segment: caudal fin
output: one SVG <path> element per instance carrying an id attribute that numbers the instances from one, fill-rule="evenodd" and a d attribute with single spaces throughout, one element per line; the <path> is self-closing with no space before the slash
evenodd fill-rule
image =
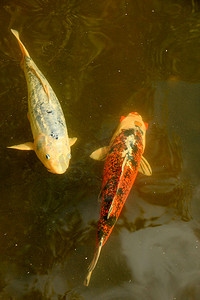
<path id="1" fill-rule="evenodd" d="M 103 238 L 101 238 L 101 239 L 98 246 L 97 247 L 96 251 L 95 252 L 94 257 L 88 269 L 88 273 L 85 279 L 84 284 L 86 286 L 88 286 L 90 281 L 91 276 L 94 269 L 95 268 L 99 258 L 100 254 L 103 244 Z"/>
<path id="2" fill-rule="evenodd" d="M 22 62 L 23 64 L 24 58 L 25 57 L 30 57 L 29 53 L 28 52 L 25 47 L 21 41 L 19 37 L 19 35 L 18 31 L 17 31 L 13 29 L 11 29 L 11 31 L 16 38 L 18 42 L 22 52 L 23 56 L 21 64 Z"/>

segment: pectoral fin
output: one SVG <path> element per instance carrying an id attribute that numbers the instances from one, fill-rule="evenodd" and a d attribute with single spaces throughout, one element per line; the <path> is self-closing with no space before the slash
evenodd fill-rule
<path id="1" fill-rule="evenodd" d="M 20 150 L 34 150 L 34 144 L 31 142 L 27 142 L 27 143 L 16 145 L 8 147 L 6 148 L 10 148 Z"/>
<path id="2" fill-rule="evenodd" d="M 70 146 L 74 145 L 77 140 L 77 138 L 75 137 L 71 138 L 69 138 L 69 140 Z"/>
<path id="3" fill-rule="evenodd" d="M 151 176 L 152 174 L 152 170 L 150 165 L 146 159 L 142 156 L 139 169 L 138 172 L 139 172 L 147 176 Z"/>
<path id="4" fill-rule="evenodd" d="M 109 149 L 109 146 L 105 146 L 105 147 L 100 148 L 96 150 L 93 152 L 92 153 L 90 156 L 92 159 L 97 160 L 105 160 L 106 157 Z"/>

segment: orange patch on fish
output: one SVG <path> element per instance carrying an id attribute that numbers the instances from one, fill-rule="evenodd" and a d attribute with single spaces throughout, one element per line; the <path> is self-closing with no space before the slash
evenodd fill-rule
<path id="1" fill-rule="evenodd" d="M 142 123 L 138 121 L 135 121 L 135 125 L 139 126 L 140 128 L 142 125 Z"/>

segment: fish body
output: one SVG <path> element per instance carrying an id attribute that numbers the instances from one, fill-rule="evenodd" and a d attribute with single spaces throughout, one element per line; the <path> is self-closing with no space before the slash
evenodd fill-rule
<path id="1" fill-rule="evenodd" d="M 45 77 L 31 58 L 25 47 L 22 43 L 16 30 L 11 30 L 17 39 L 23 54 L 21 65 L 24 71 L 28 88 L 28 118 L 30 122 L 32 132 L 34 141 L 33 143 L 28 142 L 28 143 L 12 146 L 11 148 L 22 150 L 34 150 L 41 161 L 50 172 L 58 174 L 62 174 L 67 170 L 71 156 L 70 150 L 70 146 L 76 142 L 76 138 L 69 139 L 64 115 L 60 104 L 53 90 Z"/>
<path id="2" fill-rule="evenodd" d="M 131 113 L 126 117 L 122 117 L 119 125 L 111 140 L 110 144 L 107 148 L 105 147 L 98 149 L 91 154 L 91 157 L 95 159 L 105 159 L 103 174 L 102 188 L 99 196 L 102 198 L 100 214 L 98 225 L 96 243 L 96 249 L 94 257 L 89 269 L 88 274 L 84 283 L 87 287 L 89 283 L 91 274 L 95 267 L 102 247 L 104 245 L 112 231 L 131 189 L 137 175 L 138 171 L 150 176 L 152 172 L 149 163 L 142 157 L 145 147 L 145 137 L 147 125 L 142 121 L 142 117 L 136 113 Z"/>

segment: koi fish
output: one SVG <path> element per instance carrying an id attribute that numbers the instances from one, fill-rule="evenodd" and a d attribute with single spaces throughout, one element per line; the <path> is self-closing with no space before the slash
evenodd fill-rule
<path id="1" fill-rule="evenodd" d="M 125 117 L 121 117 L 120 123 L 111 140 L 109 146 L 103 147 L 93 152 L 90 157 L 97 160 L 105 160 L 103 175 L 103 179 L 101 191 L 99 197 L 102 198 L 100 216 L 97 233 L 96 242 L 96 248 L 94 257 L 88 269 L 88 274 L 83 284 L 88 287 L 91 275 L 96 265 L 102 248 L 112 231 L 130 191 L 138 172 L 140 172 L 148 176 L 152 175 L 152 171 L 150 166 L 146 159 L 142 156 L 145 148 L 145 135 L 148 124 L 144 123 L 141 116 L 135 112 L 134 113 L 130 113 Z"/>
<path id="2" fill-rule="evenodd" d="M 32 132 L 34 141 L 8 147 L 9 148 L 21 150 L 34 150 L 39 159 L 50 172 L 58 174 L 62 174 L 67 170 L 71 156 L 70 146 L 71 146 L 76 142 L 77 138 L 69 138 L 66 124 L 63 112 L 59 102 L 54 92 L 46 79 L 31 58 L 28 52 L 19 37 L 19 33 L 15 30 L 11 29 L 11 31 L 17 39 L 23 55 L 21 65 L 24 71 L 28 88 L 28 118 L 30 122 Z"/>

